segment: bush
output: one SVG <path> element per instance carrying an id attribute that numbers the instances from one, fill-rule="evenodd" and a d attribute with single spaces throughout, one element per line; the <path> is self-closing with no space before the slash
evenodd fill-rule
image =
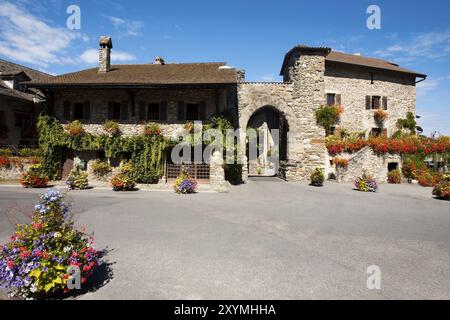
<path id="1" fill-rule="evenodd" d="M 416 172 L 416 177 L 419 183 L 422 187 L 434 187 L 438 184 L 443 180 L 443 176 L 441 173 L 435 172 L 430 171 L 432 170 L 426 169 L 421 169 Z"/>
<path id="2" fill-rule="evenodd" d="M 37 149 L 24 148 L 19 150 L 18 155 L 21 157 L 39 157 L 40 155 L 40 151 L 41 150 Z"/>
<path id="3" fill-rule="evenodd" d="M 311 185 L 314 186 L 320 187 L 324 185 L 325 177 L 324 170 L 320 168 L 316 168 L 314 172 L 312 173 L 310 177 Z"/>
<path id="4" fill-rule="evenodd" d="M 388 183 L 391 184 L 401 184 L 402 179 L 402 175 L 401 171 L 397 169 L 398 170 L 394 170 L 390 172 L 389 171 L 388 178 Z"/>
<path id="5" fill-rule="evenodd" d="M 365 192 L 377 192 L 378 188 L 378 185 L 374 178 L 370 175 L 366 173 L 363 173 L 363 175 L 355 181 L 355 186 L 358 191 Z"/>
<path id="6" fill-rule="evenodd" d="M 8 290 L 11 296 L 23 299 L 31 299 L 47 298 L 52 295 L 68 292 L 67 284 L 69 277 L 69 267 L 78 267 L 81 272 L 81 283 L 85 283 L 97 266 L 99 261 L 98 253 L 94 248 L 94 239 L 75 229 L 69 216 L 70 206 L 64 201 L 65 195 L 55 190 L 49 190 L 44 194 L 40 196 L 40 202 L 35 208 L 32 223 L 28 225 L 18 226 L 10 242 L 0 249 L 0 285 Z"/>
<path id="7" fill-rule="evenodd" d="M 174 184 L 174 189 L 176 193 L 181 194 L 192 194 L 196 192 L 197 186 L 198 185 L 196 180 L 188 175 L 187 173 L 182 173 L 177 179 Z"/>
<path id="8" fill-rule="evenodd" d="M 224 164 L 225 179 L 233 185 L 239 185 L 243 183 L 242 177 L 243 169 L 243 165 L 239 164 Z"/>
<path id="9" fill-rule="evenodd" d="M 135 187 L 135 181 L 129 177 L 122 173 L 121 173 L 111 178 L 111 183 L 113 187 L 113 191 L 133 191 Z"/>
<path id="10" fill-rule="evenodd" d="M 321 106 L 316 112 L 316 118 L 317 124 L 325 128 L 327 136 L 331 134 L 331 127 L 338 122 L 340 116 L 343 112 L 343 107 L 337 106 L 331 106 L 333 107 L 325 106 Z"/>
<path id="11" fill-rule="evenodd" d="M 39 165 L 32 165 L 27 173 L 23 173 L 20 179 L 20 182 L 24 188 L 42 188 L 47 187 L 49 181 L 48 177 L 43 174 L 41 170 L 41 165 L 37 164 Z"/>
<path id="12" fill-rule="evenodd" d="M 437 198 L 446 200 L 450 200 L 450 179 L 447 179 L 442 181 L 436 185 L 433 191 L 433 196 L 434 194 Z"/>
<path id="13" fill-rule="evenodd" d="M 161 129 L 159 125 L 160 124 L 150 122 L 145 125 L 144 132 L 145 135 L 153 136 L 154 135 L 160 135 L 161 133 Z"/>
<path id="14" fill-rule="evenodd" d="M 377 109 L 374 113 L 374 117 L 376 122 L 381 123 L 383 123 L 388 117 L 388 113 L 385 111 L 381 109 Z"/>
<path id="15" fill-rule="evenodd" d="M 77 120 L 74 121 L 68 124 L 66 129 L 69 136 L 73 137 L 82 135 L 85 131 L 84 130 L 81 122 Z"/>
<path id="16" fill-rule="evenodd" d="M 87 189 L 88 185 L 88 173 L 82 171 L 78 168 L 72 170 L 66 182 L 67 187 L 72 190 L 82 190 Z"/>
<path id="17" fill-rule="evenodd" d="M 13 156 L 12 155 L 13 153 L 11 149 L 7 148 L 0 148 L 0 156 L 7 157 Z"/>
<path id="18" fill-rule="evenodd" d="M 335 167 L 347 168 L 349 164 L 349 160 L 344 158 L 339 157 L 335 157 L 334 159 L 333 157 L 333 164 L 337 166 Z"/>
<path id="19" fill-rule="evenodd" d="M 120 128 L 118 123 L 114 121 L 110 120 L 109 120 L 104 123 L 103 128 L 105 132 L 113 136 L 118 136 L 120 133 Z"/>
<path id="20" fill-rule="evenodd" d="M 99 161 L 95 161 L 92 165 L 92 172 L 96 178 L 100 180 L 104 178 L 112 171 L 111 167 L 106 161 L 102 161 L 98 160 Z"/>

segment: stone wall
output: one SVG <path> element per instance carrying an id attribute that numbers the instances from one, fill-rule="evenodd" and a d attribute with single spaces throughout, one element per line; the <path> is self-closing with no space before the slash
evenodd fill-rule
<path id="1" fill-rule="evenodd" d="M 389 172 L 388 167 L 389 163 L 393 163 L 397 164 L 398 169 L 401 169 L 401 157 L 398 155 L 386 155 L 382 156 L 375 154 L 370 147 L 365 147 L 365 148 L 356 153 L 351 155 L 345 153 L 339 156 L 349 160 L 349 164 L 347 168 L 330 169 L 329 172 L 335 171 L 338 182 L 345 183 L 352 183 L 365 172 L 373 176 L 378 183 L 387 183 L 387 176 Z"/>
<path id="2" fill-rule="evenodd" d="M 32 161 L 26 159 L 22 159 L 18 158 L 20 165 L 12 165 L 6 168 L 1 166 L 0 171 L 0 180 L 16 180 L 20 179 L 22 174 L 28 172 L 31 165 L 32 165 Z"/>
<path id="3" fill-rule="evenodd" d="M 366 110 L 366 104 L 365 100 L 366 96 L 379 96 L 388 98 L 388 111 L 389 117 L 382 127 L 387 129 L 389 137 L 396 131 L 396 123 L 398 119 L 405 118 L 408 112 L 412 112 L 416 115 L 416 93 L 415 78 L 411 76 L 389 73 L 381 71 L 373 75 L 373 85 L 371 71 L 359 67 L 355 67 L 332 64 L 327 63 L 325 75 L 325 93 L 341 94 L 341 102 L 345 110 L 338 125 L 339 128 L 344 128 L 352 132 L 359 132 L 366 131 L 367 136 L 372 128 L 378 128 L 379 126 L 374 119 L 374 110 Z M 321 103 L 325 105 L 325 95 Z"/>

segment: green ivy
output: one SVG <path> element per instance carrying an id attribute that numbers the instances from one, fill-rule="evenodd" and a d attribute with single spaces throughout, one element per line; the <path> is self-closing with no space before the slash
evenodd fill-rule
<path id="1" fill-rule="evenodd" d="M 62 152 L 63 148 L 68 148 L 77 151 L 98 151 L 103 150 L 108 158 L 116 157 L 124 153 L 131 154 L 131 160 L 136 171 L 135 174 L 138 182 L 147 183 L 157 182 L 160 177 L 164 174 L 164 161 L 169 142 L 161 135 L 148 136 L 143 134 L 134 136 L 126 137 L 103 135 L 95 135 L 85 132 L 75 136 L 68 135 L 59 121 L 51 116 L 45 115 L 41 115 L 38 120 L 39 142 L 42 151 L 43 165 L 42 169 L 45 174 L 53 179 L 57 179 L 61 166 Z"/>

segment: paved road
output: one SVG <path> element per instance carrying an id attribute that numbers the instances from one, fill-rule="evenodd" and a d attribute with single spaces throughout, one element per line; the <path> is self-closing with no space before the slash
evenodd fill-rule
<path id="1" fill-rule="evenodd" d="M 109 283 L 96 291 L 85 294 L 79 299 L 346 299 L 450 299 L 450 203 L 432 199 L 430 189 L 407 185 L 398 186 L 384 185 L 378 194 L 367 194 L 353 191 L 351 185 L 330 184 L 318 190 L 303 183 L 287 183 L 279 181 L 255 180 L 247 185 L 233 188 L 230 194 L 203 193 L 191 196 L 180 196 L 170 192 L 140 192 L 119 194 L 104 190 L 95 190 L 71 193 L 75 206 L 77 224 L 86 226 L 88 230 L 95 230 L 98 248 L 110 248 L 106 260 L 112 263 L 113 277 Z M 28 218 L 18 211 L 31 211 L 39 191 L 0 187 L 0 242 L 7 242 L 14 222 L 26 222 Z M 366 288 L 367 268 L 371 265 L 378 265 L 382 272 L 382 291 L 370 291 Z"/>

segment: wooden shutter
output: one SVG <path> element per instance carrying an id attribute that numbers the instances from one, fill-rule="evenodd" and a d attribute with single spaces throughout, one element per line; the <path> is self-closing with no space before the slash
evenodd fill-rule
<path id="1" fill-rule="evenodd" d="M 123 101 L 121 104 L 120 112 L 120 116 L 121 120 L 125 121 L 128 120 L 128 101 Z"/>
<path id="2" fill-rule="evenodd" d="M 91 114 L 91 110 L 90 101 L 86 101 L 84 104 L 84 113 L 83 111 L 84 119 L 86 120 L 90 120 Z"/>
<path id="3" fill-rule="evenodd" d="M 336 100 L 335 101 L 337 106 L 341 106 L 341 94 L 336 94 L 335 97 Z"/>
<path id="4" fill-rule="evenodd" d="M 382 103 L 383 107 L 384 110 L 388 110 L 388 97 L 384 96 L 382 99 Z"/>
<path id="5" fill-rule="evenodd" d="M 185 115 L 185 103 L 183 101 L 179 101 L 178 103 L 177 114 L 178 121 L 185 121 L 186 116 Z"/>
<path id="6" fill-rule="evenodd" d="M 162 101 L 160 104 L 160 120 L 162 121 L 166 121 L 168 117 L 167 112 L 168 108 L 167 107 L 167 103 L 166 101 Z"/>
<path id="7" fill-rule="evenodd" d="M 380 134 L 384 137 L 387 137 L 388 136 L 387 129 L 388 128 L 383 128 L 382 130 L 382 134 Z"/>
<path id="8" fill-rule="evenodd" d="M 199 120 L 204 121 L 206 120 L 206 111 L 207 105 L 206 107 L 206 102 L 203 101 L 199 103 Z"/>
<path id="9" fill-rule="evenodd" d="M 371 96 L 366 96 L 366 110 L 370 110 L 371 108 Z"/>
<path id="10" fill-rule="evenodd" d="M 144 101 L 140 101 L 139 104 L 139 120 L 142 121 L 146 121 L 146 105 Z"/>
<path id="11" fill-rule="evenodd" d="M 71 103 L 68 101 L 64 101 L 63 106 L 63 116 L 64 120 L 70 120 L 71 110 Z"/>
<path id="12" fill-rule="evenodd" d="M 112 120 L 114 116 L 114 102 L 109 102 L 108 105 L 108 116 L 107 116 L 109 120 Z"/>

